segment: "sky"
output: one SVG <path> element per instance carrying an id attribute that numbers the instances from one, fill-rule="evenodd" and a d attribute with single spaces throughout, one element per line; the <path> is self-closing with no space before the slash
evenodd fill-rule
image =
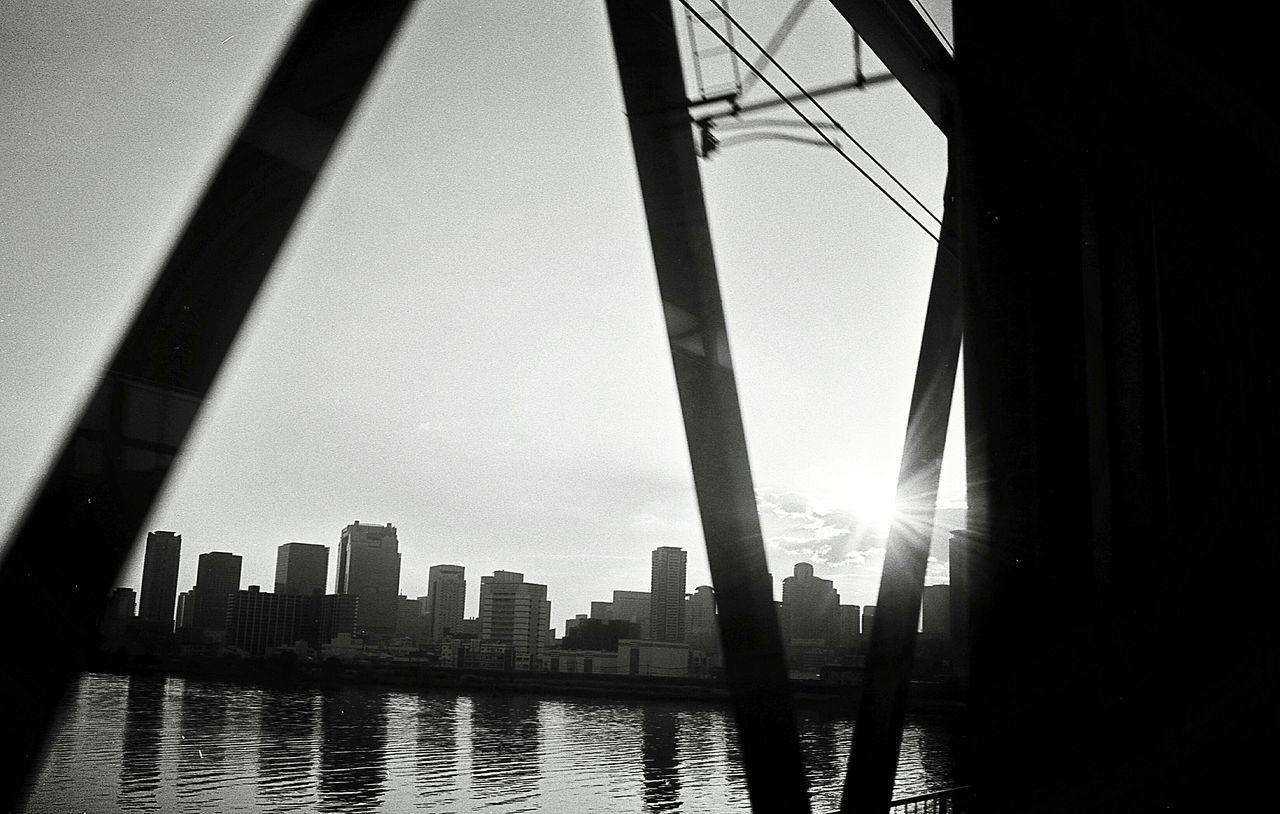
<path id="1" fill-rule="evenodd" d="M 194 583 L 197 554 L 218 549 L 244 555 L 243 584 L 272 585 L 276 546 L 292 540 L 330 545 L 330 590 L 340 529 L 356 520 L 398 527 L 405 595 L 425 595 L 428 567 L 453 562 L 468 568 L 468 616 L 477 613 L 479 576 L 504 568 L 548 585 L 555 627 L 618 589 L 648 590 L 649 551 L 664 544 L 689 550 L 688 589 L 710 582 L 636 174 L 602 0 L 491 5 L 424 1 L 412 13 L 311 198 L 257 303 L 147 527 L 183 534 L 180 591 Z M 304 4 L 258 0 L 60 4 L 0 0 L 0 102 L 8 113 L 0 119 L 0 374 L 0 522 L 12 531 L 43 470 L 154 275 Z M 874 604 L 935 249 L 934 243 L 829 148 L 764 141 L 729 145 L 701 166 L 766 547 L 777 590 L 796 562 L 809 561 L 853 604 Z M 828 97 L 827 108 L 919 197 L 940 214 L 946 142 L 898 85 Z M 777 57 L 807 87 L 843 79 L 851 74 L 850 30 L 828 3 L 814 3 Z M 960 523 L 964 484 L 958 397 L 939 496 L 947 529 Z M 739 0 L 732 10 L 759 40 L 767 40 L 792 4 L 789 0 Z M 936 544 L 929 582 L 946 581 L 946 548 Z M 140 585 L 141 544 L 118 584 Z M 882 69 L 864 49 L 869 76 Z"/>

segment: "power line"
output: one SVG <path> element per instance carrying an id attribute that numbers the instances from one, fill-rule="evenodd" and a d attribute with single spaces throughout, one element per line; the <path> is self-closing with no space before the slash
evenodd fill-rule
<path id="1" fill-rule="evenodd" d="M 850 156 L 814 122 L 793 102 L 784 95 L 773 82 L 763 75 L 761 71 L 747 61 L 737 49 L 732 47 L 724 37 L 710 25 L 702 15 L 692 7 L 688 0 L 678 0 L 681 4 L 695 16 L 706 27 L 722 41 L 739 59 L 743 60 L 768 88 L 782 101 L 789 107 L 843 158 L 883 195 L 934 241 L 950 254 L 954 255 L 950 248 L 941 243 L 939 236 L 934 234 L 928 227 Z M 832 120 L 834 124 L 847 134 L 837 121 Z M 750 38 L 749 34 L 744 29 L 743 33 Z"/>
<path id="2" fill-rule="evenodd" d="M 942 221 L 857 139 L 825 109 L 807 89 L 797 80 L 744 28 L 718 0 L 709 0 L 730 22 L 736 28 L 800 91 L 802 95 L 818 109 L 845 136 L 884 173 L 918 206 L 940 226 Z M 751 64 L 752 69 L 763 79 L 763 75 Z M 684 0 L 679 0 L 688 8 L 692 7 Z"/>

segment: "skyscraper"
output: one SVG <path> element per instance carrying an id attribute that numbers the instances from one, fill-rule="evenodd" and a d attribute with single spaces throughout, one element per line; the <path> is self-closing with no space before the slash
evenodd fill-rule
<path id="1" fill-rule="evenodd" d="M 362 525 L 358 520 L 343 529 L 340 537 L 336 583 L 336 594 L 358 596 L 357 630 L 363 634 L 390 635 L 395 629 L 401 560 L 396 529 L 389 522 L 384 526 Z"/>
<path id="2" fill-rule="evenodd" d="M 277 552 L 274 592 L 278 594 L 290 594 L 307 596 L 324 594 L 327 583 L 327 574 L 329 547 L 318 544 L 291 542 L 279 546 Z"/>
<path id="3" fill-rule="evenodd" d="M 173 627 L 181 546 L 181 535 L 168 531 L 154 531 L 147 534 L 139 607 L 139 619 L 165 630 L 172 631 Z"/>
<path id="4" fill-rule="evenodd" d="M 240 590 L 242 556 L 227 552 L 207 552 L 198 557 L 197 579 L 196 584 L 188 594 L 184 616 L 185 625 L 207 632 L 220 632 L 225 630 L 229 597 Z"/>
<path id="5" fill-rule="evenodd" d="M 714 591 L 712 587 L 703 585 L 696 588 L 689 601 L 688 628 L 687 640 L 690 646 L 707 650 L 715 649 L 719 635 Z"/>
<path id="6" fill-rule="evenodd" d="M 788 642 L 799 639 L 812 640 L 823 640 L 827 646 L 835 646 L 839 639 L 840 623 L 839 596 L 832 581 L 815 576 L 812 563 L 799 563 L 794 566 L 793 576 L 783 579 L 782 617 L 784 621 L 784 637 Z"/>
<path id="7" fill-rule="evenodd" d="M 446 631 L 457 631 L 464 615 L 466 591 L 465 570 L 464 566 L 443 564 L 432 566 L 429 570 L 427 604 L 426 612 L 430 615 L 430 637 L 432 641 L 441 641 Z"/>
<path id="8" fill-rule="evenodd" d="M 950 639 L 950 585 L 932 585 L 923 588 L 921 605 L 922 623 L 922 635 L 927 638 L 942 639 Z"/>
<path id="9" fill-rule="evenodd" d="M 527 670 L 539 651 L 550 646 L 551 603 L 547 598 L 547 585 L 524 582 L 523 574 L 496 570 L 492 576 L 481 576 L 480 599 L 480 639 L 511 644 L 514 652 L 514 667 Z"/>
<path id="10" fill-rule="evenodd" d="M 656 641 L 683 641 L 686 632 L 685 605 L 686 566 L 687 555 L 681 548 L 664 546 L 656 549 L 652 552 L 650 603 L 650 625 L 649 638 Z"/>

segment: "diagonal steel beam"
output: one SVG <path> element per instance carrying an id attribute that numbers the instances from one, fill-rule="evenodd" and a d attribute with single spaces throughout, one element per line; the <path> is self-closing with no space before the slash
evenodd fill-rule
<path id="1" fill-rule="evenodd" d="M 296 30 L 186 226 L 7 547 L 0 569 L 0 597 L 6 618 L 39 620 L 39 624 L 11 625 L 7 646 L 16 655 L 0 671 L 0 706 L 5 709 L 5 736 L 0 739 L 0 811 L 14 808 L 57 705 L 91 653 L 109 589 L 137 541 L 147 517 L 268 272 L 411 3 L 407 0 L 365 3 L 354 0 L 315 0 Z"/>
<path id="2" fill-rule="evenodd" d="M 922 593 L 933 530 L 940 475 L 962 337 L 959 262 L 953 253 L 957 244 L 955 185 L 949 176 L 942 228 L 911 402 L 896 495 L 896 512 L 889 536 L 866 665 L 866 671 L 841 810 L 866 814 L 887 813 L 892 797 L 916 641 Z"/>
<path id="3" fill-rule="evenodd" d="M 943 133 L 950 136 L 953 127 L 955 91 L 952 57 L 908 0 L 831 0 L 833 5 L 874 52 Z"/>
<path id="4" fill-rule="evenodd" d="M 684 82 L 670 7 L 667 0 L 606 0 L 666 322 L 710 566 L 720 614 L 726 676 L 742 749 L 750 798 L 755 811 L 809 811 L 808 793 L 798 732 L 789 695 L 785 659 L 762 540 L 699 171 L 686 106 Z"/>

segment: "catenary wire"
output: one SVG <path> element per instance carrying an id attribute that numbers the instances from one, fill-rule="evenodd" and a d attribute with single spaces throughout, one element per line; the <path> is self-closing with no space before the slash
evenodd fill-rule
<path id="1" fill-rule="evenodd" d="M 768 88 L 843 158 L 883 195 L 945 251 L 955 257 L 954 252 L 939 239 L 928 227 L 850 156 L 814 122 L 770 80 L 744 58 L 741 52 L 730 46 L 727 39 L 719 32 L 686 0 L 678 0 L 687 9 L 709 30 L 755 73 Z"/>
<path id="2" fill-rule="evenodd" d="M 718 0 L 709 0 L 725 17 L 735 27 L 781 72 L 783 76 L 795 86 L 806 99 L 810 102 L 846 137 L 883 172 L 918 206 L 940 226 L 942 220 L 913 193 L 856 138 L 821 105 L 799 81 L 794 78 L 758 41 L 751 33 L 746 30 Z M 685 0 L 679 0 L 686 8 L 692 10 L 691 5 Z M 699 15 L 705 25 L 711 28 L 709 24 Z M 748 64 L 755 72 L 755 65 Z M 713 34 L 717 32 L 712 28 Z"/>

